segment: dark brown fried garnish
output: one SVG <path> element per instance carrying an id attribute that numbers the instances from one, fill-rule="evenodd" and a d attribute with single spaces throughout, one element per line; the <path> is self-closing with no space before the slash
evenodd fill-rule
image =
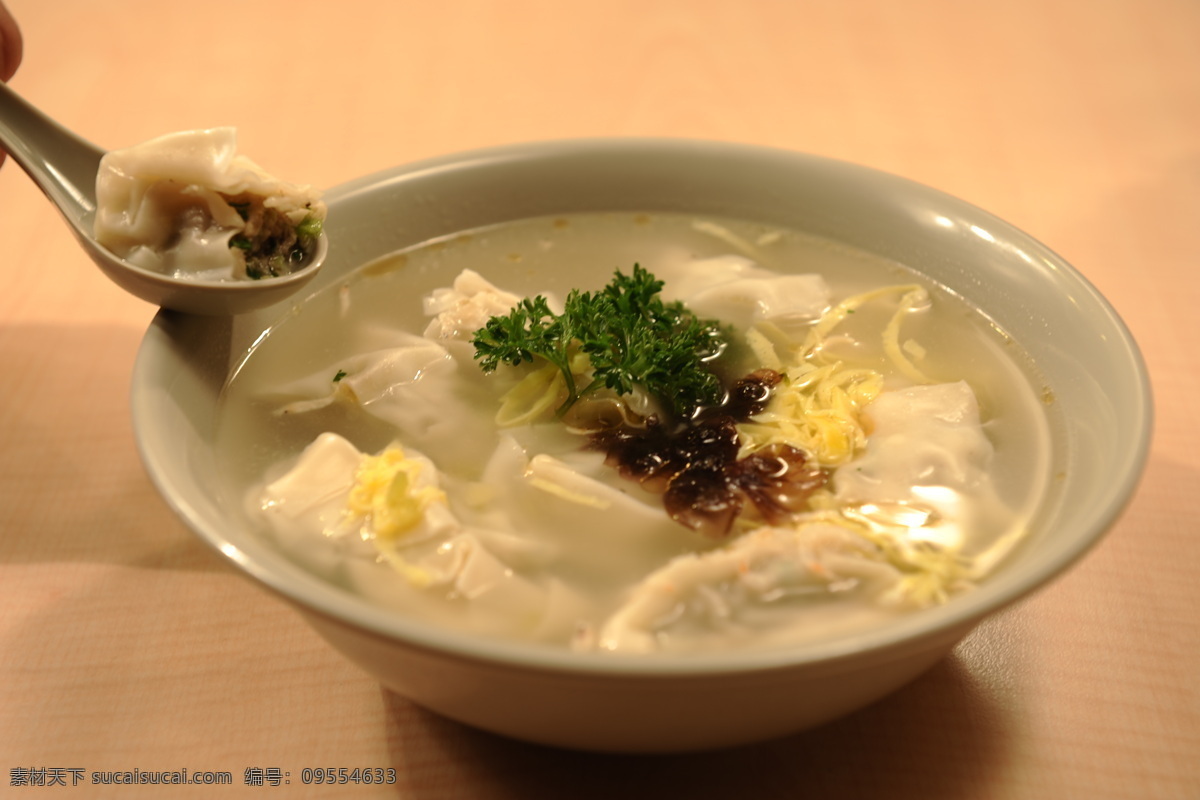
<path id="1" fill-rule="evenodd" d="M 690 422 L 670 434 L 652 417 L 644 428 L 624 426 L 591 433 L 592 446 L 606 453 L 606 462 L 626 478 L 635 481 L 649 491 L 663 494 L 663 506 L 672 519 L 690 529 L 713 536 L 725 536 L 748 501 L 768 523 L 779 523 L 791 514 L 805 509 L 809 496 L 828 481 L 829 471 L 810 465 L 805 451 L 785 444 L 770 445 L 739 460 L 738 419 L 746 419 L 764 409 L 772 389 L 782 377 L 771 370 L 760 370 L 737 382 L 726 404 L 717 413 Z"/>

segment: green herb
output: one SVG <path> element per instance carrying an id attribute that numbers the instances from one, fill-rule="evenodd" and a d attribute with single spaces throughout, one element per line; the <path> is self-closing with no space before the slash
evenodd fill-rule
<path id="1" fill-rule="evenodd" d="M 492 317 L 474 336 L 475 356 L 484 372 L 492 372 L 502 363 L 516 366 L 541 358 L 557 366 L 563 374 L 569 396 L 557 412 L 560 416 L 582 397 L 602 387 L 624 395 L 640 385 L 679 417 L 688 418 L 701 406 L 720 403 L 724 390 L 718 378 L 703 363 L 721 351 L 726 339 L 719 322 L 699 319 L 680 302 L 666 303 L 658 296 L 664 283 L 636 264 L 630 277 L 617 271 L 611 283 L 598 293 L 570 291 L 561 316 L 552 313 L 544 296 L 523 299 L 507 316 Z M 579 351 L 587 355 L 593 369 L 588 385 L 578 388 L 571 367 L 572 356 Z"/>
<path id="2" fill-rule="evenodd" d="M 237 248 L 246 251 L 252 250 L 253 244 L 249 238 L 239 234 L 232 237 L 229 243 L 231 247 Z"/>
<path id="3" fill-rule="evenodd" d="M 321 234 L 323 227 L 323 221 L 312 215 L 307 215 L 295 228 L 297 236 L 301 239 L 315 239 Z"/>
<path id="4" fill-rule="evenodd" d="M 331 381 L 335 383 L 340 382 L 340 381 L 347 376 L 347 372 L 339 369 Z"/>

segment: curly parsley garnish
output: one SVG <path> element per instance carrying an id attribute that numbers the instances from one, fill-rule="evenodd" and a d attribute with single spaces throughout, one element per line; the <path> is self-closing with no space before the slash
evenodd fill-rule
<path id="1" fill-rule="evenodd" d="M 720 403 L 724 394 L 721 382 L 704 364 L 725 346 L 726 334 L 718 321 L 699 319 L 680 302 L 664 303 L 658 295 L 664 283 L 636 264 L 630 277 L 618 271 L 609 285 L 597 293 L 572 290 L 566 299 L 563 314 L 553 314 L 544 296 L 523 299 L 507 316 L 494 316 L 474 334 L 475 356 L 484 372 L 492 372 L 502 363 L 517 366 L 539 357 L 555 365 L 563 375 L 569 396 L 556 412 L 560 416 L 581 398 L 604 386 L 620 395 L 641 386 L 678 417 L 689 418 L 702 406 Z M 575 353 L 587 354 L 592 370 L 590 381 L 580 389 L 570 365 Z"/>

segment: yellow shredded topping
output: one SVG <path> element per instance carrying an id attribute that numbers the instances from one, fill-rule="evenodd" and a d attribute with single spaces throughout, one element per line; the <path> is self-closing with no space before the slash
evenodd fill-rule
<path id="1" fill-rule="evenodd" d="M 910 284 L 885 287 L 849 297 L 831 309 L 811 328 L 803 344 L 781 357 L 771 340 L 763 331 L 755 331 L 746 338 L 754 354 L 768 366 L 777 361 L 786 378 L 775 390 L 766 409 L 750 421 L 739 425 L 744 455 L 772 443 L 786 443 L 804 450 L 822 466 L 839 466 L 852 460 L 867 442 L 863 410 L 883 390 L 884 376 L 875 369 L 848 367 L 842 361 L 830 360 L 821 347 L 837 326 L 866 303 L 900 294 L 898 306 L 881 333 L 882 350 L 900 373 L 917 384 L 931 382 L 908 357 L 922 358 L 925 350 L 913 340 L 901 343 L 900 332 L 904 318 L 929 300 L 925 288 Z"/>
<path id="2" fill-rule="evenodd" d="M 423 518 L 425 510 L 430 503 L 445 500 L 444 493 L 433 487 L 416 487 L 422 464 L 406 456 L 400 446 L 392 446 L 375 456 L 365 456 L 357 471 L 354 484 L 348 496 L 347 509 L 352 515 L 369 518 L 371 529 L 377 539 L 395 540 L 417 526 Z"/>
<path id="3" fill-rule="evenodd" d="M 376 456 L 364 456 L 356 473 L 355 482 L 347 498 L 346 513 L 349 517 L 367 520 L 370 537 L 382 557 L 413 585 L 423 588 L 431 583 L 432 577 L 429 572 L 405 560 L 396 549 L 399 540 L 422 523 L 429 505 L 446 500 L 444 493 L 433 486 L 418 486 L 417 480 L 422 468 L 421 463 L 407 456 L 399 446 L 393 445 Z"/>
<path id="4" fill-rule="evenodd" d="M 823 466 L 836 466 L 849 462 L 865 444 L 866 436 L 861 415 L 862 408 L 881 392 L 883 380 L 879 373 L 868 369 L 849 369 L 838 363 L 819 365 L 807 362 L 788 368 L 784 382 L 777 386 L 766 409 L 751 420 L 738 425 L 743 451 L 752 452 L 772 443 L 783 442 L 802 449 Z"/>
<path id="5" fill-rule="evenodd" d="M 889 593 L 891 601 L 906 601 L 922 607 L 944 603 L 954 591 L 962 588 L 969 582 L 971 566 L 957 551 L 932 542 L 910 538 L 907 529 L 888 531 L 872 526 L 866 530 L 865 536 L 880 547 L 886 561 L 901 571 L 903 575 L 900 581 Z"/>

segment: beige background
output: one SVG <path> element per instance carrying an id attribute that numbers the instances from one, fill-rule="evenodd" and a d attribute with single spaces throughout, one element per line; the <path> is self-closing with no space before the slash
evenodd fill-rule
<path id="1" fill-rule="evenodd" d="M 1112 534 L 1064 579 L 982 627 L 928 675 L 880 704 L 825 728 L 748 749 L 689 757 L 621 758 L 559 752 L 507 741 L 450 724 L 386 693 L 329 649 L 288 608 L 237 576 L 173 519 L 141 471 L 128 420 L 128 381 L 138 342 L 155 309 L 122 294 L 87 261 L 52 208 L 13 163 L 0 168 L 0 695 L 0 796 L 42 796 L 10 785 L 13 768 L 174 769 L 231 771 L 233 787 L 181 789 L 184 797 L 298 796 L 304 767 L 394 767 L 397 782 L 380 794 L 408 798 L 822 797 L 957 798 L 1200 798 L 1200 505 L 1200 370 L 1196 322 L 1200 297 L 1200 4 L 1193 0 L 652 1 L 313 1 L 9 0 L 25 32 L 26 53 L 13 87 L 66 125 L 102 146 L 124 146 L 167 131 L 224 124 L 238 126 L 244 151 L 281 176 L 328 186 L 414 159 L 490 144 L 587 135 L 676 135 L 773 145 L 847 159 L 910 177 L 975 202 L 1032 233 L 1072 262 L 1112 300 L 1144 347 L 1157 392 L 1157 435 L 1142 489 Z M 288 789 L 242 785 L 246 767 L 277 767 L 292 773 Z M 159 788 L 134 786 L 108 796 L 170 796 Z M 106 796 L 84 785 L 61 794 Z"/>

